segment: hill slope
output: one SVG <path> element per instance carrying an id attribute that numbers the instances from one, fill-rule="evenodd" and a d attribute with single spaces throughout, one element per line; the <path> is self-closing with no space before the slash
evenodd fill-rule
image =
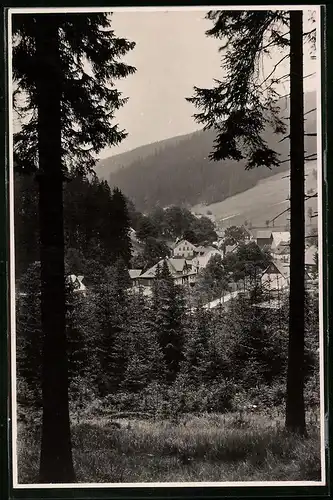
<path id="1" fill-rule="evenodd" d="M 268 178 L 261 180 L 253 187 L 241 193 L 235 195 L 224 200 L 210 205 L 197 205 L 192 208 L 194 213 L 206 215 L 208 211 L 218 223 L 219 227 L 227 227 L 233 225 L 242 225 L 246 221 L 256 227 L 266 228 L 266 221 L 270 221 L 269 228 L 273 227 L 272 219 L 281 214 L 274 223 L 274 227 L 283 230 L 288 223 L 290 216 L 289 212 L 282 213 L 290 206 L 288 201 L 290 189 L 290 180 L 287 172 L 281 172 Z M 318 188 L 317 179 L 317 166 L 315 161 L 307 163 L 305 168 L 306 178 L 306 193 L 310 190 L 316 193 Z M 310 207 L 314 214 L 318 208 L 318 202 L 317 198 L 311 198 L 306 201 L 306 225 L 315 227 L 318 219 L 309 217 L 308 213 Z"/>
<path id="2" fill-rule="evenodd" d="M 107 179 L 111 185 L 119 187 L 125 194 L 133 200 L 138 209 L 145 211 L 156 205 L 167 206 L 172 204 L 192 206 L 198 204 L 209 204 L 217 202 L 244 191 L 254 186 L 261 180 L 280 172 L 284 172 L 289 169 L 289 162 L 282 163 L 278 170 L 273 171 L 263 167 L 249 171 L 244 170 L 245 161 L 238 162 L 227 160 L 219 162 L 209 161 L 208 156 L 212 149 L 215 133 L 211 131 L 199 131 L 194 133 L 143 146 L 132 151 L 108 158 L 99 163 L 97 167 L 97 174 Z M 283 161 L 289 154 L 289 145 L 288 141 L 279 142 L 280 138 L 267 129 L 265 137 L 271 147 L 279 152 Z M 305 112 L 316 107 L 316 93 L 308 93 L 305 97 Z M 315 132 L 316 128 L 315 113 L 309 113 L 305 123 L 307 132 Z M 308 154 L 316 153 L 316 137 L 306 137 L 306 150 Z M 288 116 L 288 102 L 282 111 L 283 116 Z"/>

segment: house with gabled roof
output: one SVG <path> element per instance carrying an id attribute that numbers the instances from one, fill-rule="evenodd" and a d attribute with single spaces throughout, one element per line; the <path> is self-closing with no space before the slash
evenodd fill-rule
<path id="1" fill-rule="evenodd" d="M 197 255 L 197 256 L 193 258 L 192 262 L 193 268 L 194 268 L 198 271 L 206 267 L 209 261 L 212 257 L 216 255 L 221 255 L 219 256 L 223 257 L 223 253 L 219 250 L 213 247 L 207 247 L 203 255 Z"/>
<path id="2" fill-rule="evenodd" d="M 137 286 L 138 284 L 138 279 L 142 272 L 142 270 L 140 269 L 130 269 L 128 270 L 130 278 L 132 281 L 132 286 Z"/>
<path id="3" fill-rule="evenodd" d="M 272 231 L 268 230 L 259 230 L 256 235 L 255 240 L 257 244 L 261 249 L 266 247 L 270 247 L 271 248 L 273 240 Z"/>
<path id="4" fill-rule="evenodd" d="M 73 274 L 70 275 L 66 277 L 66 284 L 70 286 L 73 291 L 74 292 L 79 293 L 83 293 L 81 294 L 86 295 L 87 289 L 84 283 L 83 282 L 84 276 L 77 276 Z"/>
<path id="5" fill-rule="evenodd" d="M 271 262 L 265 270 L 261 276 L 261 283 L 264 291 L 269 292 L 267 293 L 277 294 L 289 288 L 290 270 L 289 264 L 278 262 Z"/>
<path id="6" fill-rule="evenodd" d="M 163 262 L 166 262 L 171 276 L 174 280 L 175 284 L 183 285 L 186 284 L 193 284 L 196 279 L 196 272 L 193 268 L 192 263 L 190 260 L 183 258 L 168 258 L 160 260 L 160 261 L 138 277 L 138 281 L 139 285 L 151 287 L 156 277 L 158 265 L 162 269 Z"/>
<path id="7" fill-rule="evenodd" d="M 172 251 L 173 257 L 191 258 L 195 256 L 197 251 L 197 246 L 185 239 L 183 239 L 178 242 L 177 241 Z"/>

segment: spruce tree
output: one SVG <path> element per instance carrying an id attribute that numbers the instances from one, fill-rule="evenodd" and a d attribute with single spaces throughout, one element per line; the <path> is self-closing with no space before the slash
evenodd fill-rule
<path id="1" fill-rule="evenodd" d="M 134 44 L 115 36 L 110 23 L 110 16 L 106 14 L 33 13 L 12 15 L 13 37 L 13 76 L 16 89 L 14 95 L 14 108 L 25 115 L 20 131 L 15 135 L 14 158 L 17 168 L 27 172 L 38 172 L 42 328 L 44 337 L 42 383 L 43 416 L 39 482 L 69 483 L 75 480 L 72 457 L 68 400 L 67 341 L 65 327 L 64 233 L 63 202 L 63 184 L 67 171 L 91 172 L 96 162 L 96 154 L 106 147 L 119 143 L 126 135 L 118 126 L 113 124 L 114 112 L 126 103 L 114 86 L 114 81 L 134 72 L 134 68 L 121 62 L 120 58 L 133 48 Z"/>
<path id="2" fill-rule="evenodd" d="M 87 333 L 84 328 L 86 321 L 85 315 L 86 301 L 81 292 L 77 292 L 69 284 L 67 287 L 67 313 L 66 317 L 67 323 L 68 347 L 68 365 L 69 379 L 70 383 L 75 377 L 83 377 L 88 369 L 89 361 L 89 356 L 87 346 Z"/>
<path id="3" fill-rule="evenodd" d="M 280 115 L 281 99 L 275 85 L 282 80 L 273 73 L 276 67 L 290 57 L 290 179 L 291 247 L 290 323 L 289 332 L 289 365 L 287 385 L 286 426 L 289 430 L 305 435 L 305 411 L 303 394 L 304 382 L 304 296 L 305 292 L 304 275 L 304 128 L 302 71 L 303 61 L 302 46 L 306 36 L 313 45 L 315 29 L 303 35 L 301 11 L 254 11 L 211 11 L 206 15 L 215 25 L 206 34 L 222 40 L 223 57 L 221 66 L 226 75 L 222 81 L 215 81 L 216 85 L 211 89 L 195 88 L 195 95 L 188 100 L 202 111 L 194 115 L 198 122 L 204 124 L 206 129 L 215 129 L 216 138 L 210 158 L 214 160 L 231 159 L 238 160 L 247 159 L 246 170 L 264 166 L 269 168 L 278 167 L 281 160 L 277 152 L 269 147 L 263 136 L 268 127 L 276 134 L 287 134 L 287 125 Z M 281 58 L 273 70 L 267 77 L 260 78 L 261 56 L 269 55 L 272 50 L 281 52 Z"/>
<path id="4" fill-rule="evenodd" d="M 121 386 L 132 392 L 140 391 L 151 383 L 163 381 L 163 374 L 164 372 L 162 351 L 159 345 L 156 332 L 154 328 L 154 324 L 151 320 L 151 314 L 149 304 L 147 300 L 143 295 L 141 291 L 131 296 L 129 303 L 128 314 L 128 335 L 129 339 L 128 360 L 123 382 Z"/>
<path id="5" fill-rule="evenodd" d="M 97 330 L 95 347 L 97 352 L 97 362 L 98 366 L 95 378 L 101 395 L 105 395 L 115 393 L 120 387 L 123 380 L 128 358 L 129 337 L 127 328 L 128 324 L 128 299 L 124 284 L 126 277 L 125 270 L 121 262 L 106 271 L 105 281 L 100 283 L 94 294 L 94 307 L 96 318 L 96 330 Z"/>
<path id="6" fill-rule="evenodd" d="M 183 349 L 184 339 L 183 324 L 182 320 L 185 309 L 183 293 L 179 286 L 175 285 L 166 260 L 164 260 L 161 267 L 158 264 L 153 291 L 153 296 L 152 311 L 155 330 L 157 333 L 159 344 L 162 350 L 165 364 L 165 379 L 167 383 L 171 383 L 175 380 L 180 368 L 180 365 L 183 359 Z"/>
<path id="7" fill-rule="evenodd" d="M 208 351 L 210 330 L 211 326 L 210 316 L 208 312 L 199 306 L 191 317 L 189 323 L 184 348 L 184 360 L 182 370 L 187 378 L 194 384 L 199 384 L 207 381 L 207 377 L 209 370 L 209 355 Z"/>

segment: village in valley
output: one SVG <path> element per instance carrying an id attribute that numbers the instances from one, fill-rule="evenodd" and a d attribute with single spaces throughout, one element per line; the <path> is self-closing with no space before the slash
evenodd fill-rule
<path id="1" fill-rule="evenodd" d="M 266 252 L 265 257 L 269 256 L 269 260 L 256 275 L 255 280 L 236 279 L 231 275 L 228 285 L 221 295 L 202 305 L 206 309 L 213 309 L 220 306 L 227 307 L 227 303 L 238 296 L 248 296 L 255 286 L 260 286 L 264 292 L 264 299 L 256 303 L 256 307 L 271 309 L 279 309 L 282 304 L 282 299 L 289 287 L 290 265 L 290 231 L 272 228 L 254 228 L 248 229 L 245 225 L 238 227 L 234 225 L 223 229 L 217 224 L 213 224 L 216 229 L 217 240 L 209 244 L 196 245 L 184 238 L 177 238 L 174 242 L 170 241 L 167 243 L 170 250 L 170 256 L 159 259 L 155 264 L 145 269 L 129 268 L 128 271 L 132 286 L 127 291 L 133 293 L 141 293 L 148 298 L 152 296 L 154 283 L 164 263 L 166 263 L 174 284 L 181 286 L 191 294 L 200 280 L 205 269 L 214 261 L 219 263 L 223 267 L 224 258 L 237 255 L 237 251 L 242 247 L 249 245 L 261 252 Z M 318 291 L 318 239 L 312 226 L 305 254 L 305 271 L 306 287 L 309 293 Z M 84 276 L 77 276 L 72 274 L 67 278 L 77 292 L 87 293 L 87 287 L 84 282 Z M 140 247 L 140 241 L 137 237 L 134 229 L 130 227 L 130 234 L 132 245 L 132 257 L 137 257 Z"/>

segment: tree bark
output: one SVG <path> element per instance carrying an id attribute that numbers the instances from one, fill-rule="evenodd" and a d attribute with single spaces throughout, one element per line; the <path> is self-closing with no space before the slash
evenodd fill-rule
<path id="1" fill-rule="evenodd" d="M 75 481 L 71 444 L 68 391 L 67 343 L 65 321 L 64 233 L 63 210 L 63 185 L 61 135 L 61 78 L 57 15 L 43 15 L 36 14 L 36 91 L 38 111 L 39 200 L 40 250 L 41 272 L 41 311 L 43 338 L 42 395 L 43 413 L 40 464 L 40 483 L 69 483 Z"/>
<path id="2" fill-rule="evenodd" d="M 306 434 L 304 395 L 304 318 L 305 296 L 305 215 L 304 141 L 303 48 L 302 11 L 291 11 L 290 16 L 290 231 L 291 235 L 290 248 L 290 287 L 289 310 L 289 341 L 286 406 L 286 428 L 291 431 L 302 435 Z"/>

